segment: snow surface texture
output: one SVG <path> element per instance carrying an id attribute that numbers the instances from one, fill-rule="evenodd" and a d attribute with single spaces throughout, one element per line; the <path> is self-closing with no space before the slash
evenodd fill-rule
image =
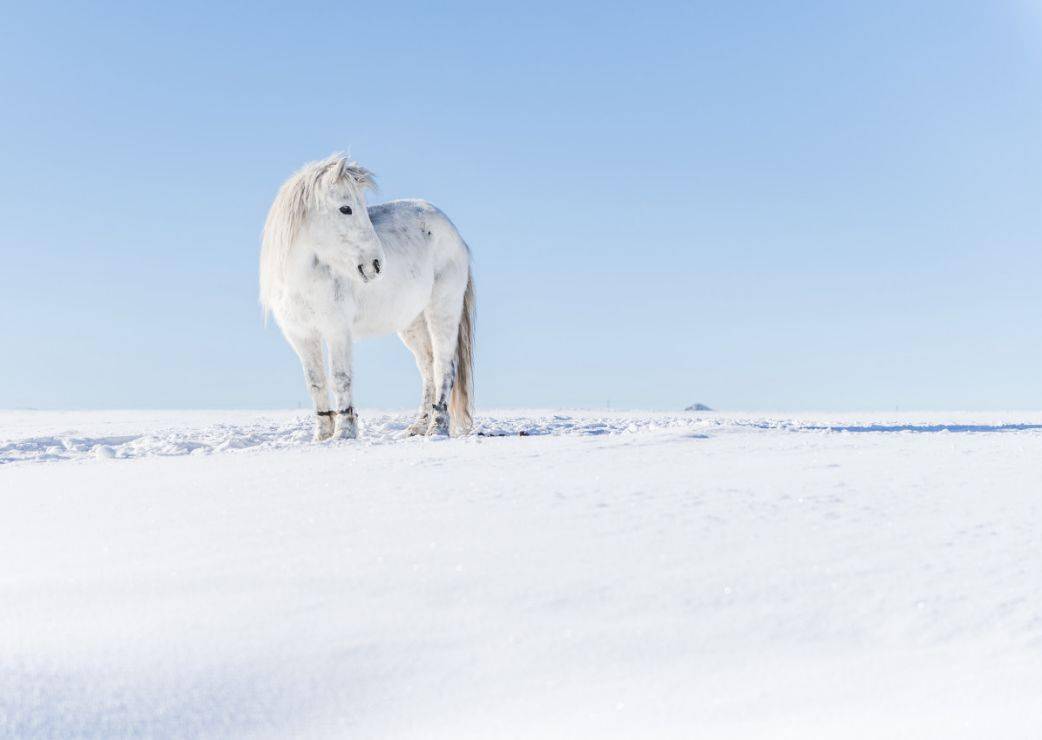
<path id="1" fill-rule="evenodd" d="M 362 413 L 359 441 L 313 445 L 309 417 L 300 412 L 0 412 L 0 737 L 264 737 L 573 738 L 1040 737 L 1042 719 L 1042 414 L 733 415 L 570 412 L 497 412 L 477 419 L 482 436 L 448 440 L 400 439 L 408 414 Z"/>

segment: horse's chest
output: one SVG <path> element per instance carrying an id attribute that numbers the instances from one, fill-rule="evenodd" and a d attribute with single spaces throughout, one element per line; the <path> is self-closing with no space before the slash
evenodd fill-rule
<path id="1" fill-rule="evenodd" d="M 346 286 L 343 280 L 317 274 L 312 275 L 286 291 L 278 307 L 280 322 L 303 328 L 323 330 L 343 324 L 345 314 L 344 307 L 347 296 Z"/>
<path id="2" fill-rule="evenodd" d="M 390 280 L 382 286 L 380 281 L 374 284 L 367 285 L 356 293 L 353 320 L 353 334 L 358 337 L 384 334 L 396 332 L 406 328 L 423 311 L 430 297 L 429 283 L 425 291 L 422 284 L 414 282 L 392 285 Z"/>

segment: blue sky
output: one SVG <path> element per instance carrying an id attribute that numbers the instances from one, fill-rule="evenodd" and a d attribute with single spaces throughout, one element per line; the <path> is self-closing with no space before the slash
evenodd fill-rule
<path id="1" fill-rule="evenodd" d="M 479 310 L 478 405 L 677 408 L 698 400 L 723 409 L 1042 408 L 1042 3 L 997 2 L 841 3 L 458 3 L 438 9 L 428 4 L 20 3 L 7 9 L 0 53 L 0 225 L 0 407 L 291 407 L 307 401 L 297 360 L 275 327 L 264 328 L 256 297 L 258 239 L 265 213 L 280 182 L 301 163 L 344 148 L 379 175 L 380 199 L 423 196 L 449 213 L 474 250 Z M 418 402 L 418 379 L 409 353 L 393 338 L 362 341 L 356 349 L 358 406 L 406 407 Z"/>

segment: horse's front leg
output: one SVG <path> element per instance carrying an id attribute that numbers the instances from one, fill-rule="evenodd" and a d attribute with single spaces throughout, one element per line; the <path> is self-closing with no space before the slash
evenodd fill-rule
<path id="1" fill-rule="evenodd" d="M 331 437 L 334 432 L 333 412 L 329 408 L 327 383 L 320 337 L 316 334 L 296 335 L 286 332 L 286 337 L 298 355 L 301 362 L 309 395 L 311 396 L 316 414 L 315 441 L 322 441 Z"/>
<path id="2" fill-rule="evenodd" d="M 332 387 L 336 419 L 333 439 L 355 439 L 357 435 L 357 420 L 352 401 L 352 337 L 348 335 L 328 341 L 330 356 Z"/>

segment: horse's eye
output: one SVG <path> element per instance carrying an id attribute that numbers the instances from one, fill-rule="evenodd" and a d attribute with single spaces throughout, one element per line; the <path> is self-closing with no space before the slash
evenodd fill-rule
<path id="1" fill-rule="evenodd" d="M 339 208 L 339 210 L 342 214 L 347 215 L 351 215 L 352 213 L 352 209 L 350 206 L 344 205 Z"/>

